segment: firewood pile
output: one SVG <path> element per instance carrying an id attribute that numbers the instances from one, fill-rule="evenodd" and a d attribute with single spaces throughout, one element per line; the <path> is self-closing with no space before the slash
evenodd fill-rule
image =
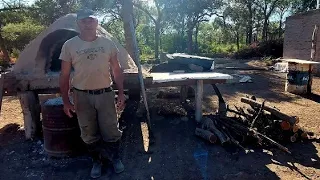
<path id="1" fill-rule="evenodd" d="M 241 101 L 251 107 L 247 108 L 235 107 L 231 109 L 227 106 L 223 108 L 224 100 L 221 104 L 219 100 L 219 109 L 218 113 L 206 116 L 202 120 L 199 127 L 196 128 L 195 133 L 198 136 L 212 143 L 220 143 L 221 145 L 230 144 L 234 144 L 247 152 L 246 146 L 256 145 L 259 146 L 275 146 L 284 151 L 291 154 L 291 153 L 286 147 L 280 144 L 296 142 L 300 140 L 307 139 L 313 135 L 313 132 L 308 132 L 298 125 L 299 121 L 299 117 L 294 117 L 284 114 L 274 107 L 271 107 L 265 104 L 265 101 L 261 102 L 256 101 L 254 96 L 250 98 L 248 97 L 241 98 Z"/>

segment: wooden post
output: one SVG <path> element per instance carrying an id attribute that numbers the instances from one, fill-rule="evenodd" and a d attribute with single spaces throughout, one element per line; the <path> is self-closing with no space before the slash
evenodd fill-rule
<path id="1" fill-rule="evenodd" d="M 313 75 L 312 71 L 313 65 L 311 64 L 309 64 L 309 78 L 307 88 L 307 94 L 311 94 L 312 92 L 312 87 Z"/>
<path id="2" fill-rule="evenodd" d="M 32 91 L 25 91 L 27 92 L 22 92 L 18 94 L 24 118 L 24 122 L 25 136 L 27 140 L 33 140 L 38 134 L 41 127 L 40 126 L 40 114 L 41 108 L 40 106 L 38 94 Z"/>
<path id="3" fill-rule="evenodd" d="M 196 97 L 196 103 L 195 116 L 195 120 L 198 122 L 200 122 L 202 117 L 202 108 L 203 92 L 203 80 L 197 80 Z"/>
<path id="4" fill-rule="evenodd" d="M 316 58 L 317 52 L 316 53 L 317 47 L 317 39 L 318 29 L 318 25 L 315 25 L 314 30 L 312 36 L 312 40 L 311 55 L 311 60 L 314 61 L 315 61 L 317 57 Z"/>
<path id="5" fill-rule="evenodd" d="M 180 87 L 180 102 L 185 102 L 188 96 L 188 86 L 184 86 L 186 85 Z"/>
<path id="6" fill-rule="evenodd" d="M 142 68 L 140 62 L 139 52 L 138 45 L 136 38 L 136 36 L 133 21 L 133 5 L 132 0 L 123 0 L 121 1 L 122 5 L 122 16 L 124 24 L 125 36 L 126 42 L 126 46 L 129 53 L 132 57 L 136 64 L 138 68 L 139 79 L 140 83 L 143 100 L 147 113 L 147 122 L 149 130 L 149 134 L 151 131 L 151 122 L 148 104 L 147 102 L 146 91 L 142 72 Z"/>

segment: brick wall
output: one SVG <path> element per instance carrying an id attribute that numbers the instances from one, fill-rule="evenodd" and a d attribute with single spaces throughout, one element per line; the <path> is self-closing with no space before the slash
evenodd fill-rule
<path id="1" fill-rule="evenodd" d="M 309 60 L 311 56 L 311 43 L 313 31 L 315 25 L 320 25 L 320 8 L 319 10 L 315 10 L 291 16 L 286 19 L 286 24 L 284 37 L 284 41 L 283 58 L 293 58 L 300 59 Z M 317 49 L 316 60 L 320 62 L 320 29 L 318 29 Z M 316 66 L 316 74 L 320 74 L 320 66 Z"/>

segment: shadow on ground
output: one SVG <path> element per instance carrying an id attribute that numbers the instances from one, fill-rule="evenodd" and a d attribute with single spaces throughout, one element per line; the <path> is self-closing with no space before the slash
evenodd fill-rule
<path id="1" fill-rule="evenodd" d="M 149 151 L 145 151 L 143 136 L 141 130 L 141 123 L 144 119 L 127 118 L 126 126 L 126 130 L 123 142 L 123 156 L 127 171 L 120 175 L 114 176 L 114 179 L 259 179 L 281 179 L 266 166 L 277 161 L 278 165 L 290 168 L 291 170 L 301 174 L 301 176 L 312 179 L 312 177 L 308 177 L 299 170 L 295 165 L 297 163 L 307 167 L 320 168 L 318 163 L 320 159 L 317 155 L 317 151 L 312 142 L 297 143 L 289 145 L 289 149 L 293 151 L 294 157 L 277 149 L 263 150 L 259 148 L 254 148 L 254 152 L 246 154 L 241 150 L 233 146 L 225 147 L 210 144 L 195 136 L 194 131 L 196 124 L 193 119 L 185 121 L 178 117 L 161 117 L 153 114 L 152 119 L 152 130 L 155 137 L 155 143 L 149 146 Z M 270 151 L 273 153 L 271 156 Z"/>
<path id="2" fill-rule="evenodd" d="M 120 119 L 120 126 L 124 131 L 121 152 L 126 169 L 122 174 L 101 177 L 100 179 L 119 179 L 123 180 L 134 179 L 187 179 L 191 180 L 206 179 L 280 179 L 279 175 L 269 168 L 272 163 L 288 169 L 288 177 L 295 177 L 294 173 L 299 178 L 316 179 L 317 175 L 306 169 L 301 170 L 301 166 L 319 169 L 319 155 L 315 145 L 320 144 L 318 140 L 285 145 L 294 153 L 291 156 L 275 148 L 267 149 L 253 148 L 254 152 L 246 154 L 241 150 L 233 146 L 223 147 L 219 145 L 210 144 L 194 135 L 196 124 L 193 118 L 193 108 L 188 108 L 188 118 L 181 118 L 181 116 L 160 116 L 152 110 L 151 119 L 152 124 L 151 129 L 154 136 L 154 143 L 148 142 L 148 133 L 145 125 L 146 117 L 138 118 L 136 113 L 139 102 L 129 101 Z M 63 179 L 73 179 L 80 180 L 88 179 L 91 166 L 91 162 L 86 154 L 81 154 L 75 157 L 58 159 L 49 158 L 43 149 L 43 140 L 25 141 L 24 133 L 17 124 L 10 124 L 0 130 L 0 179 L 12 180 L 21 179 L 40 180 Z M 292 101 L 300 97 L 282 95 L 274 92 L 284 87 L 281 82 L 273 83 L 278 78 L 277 74 L 267 79 L 256 74 L 252 74 L 254 83 L 217 85 L 224 96 L 234 96 L 238 93 L 248 94 L 274 101 Z M 157 101 L 153 101 L 149 105 L 157 103 Z"/>

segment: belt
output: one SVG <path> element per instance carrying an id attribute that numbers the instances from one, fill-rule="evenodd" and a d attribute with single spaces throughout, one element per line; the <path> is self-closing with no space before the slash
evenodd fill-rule
<path id="1" fill-rule="evenodd" d="M 87 94 L 97 95 L 101 94 L 105 92 L 110 92 L 114 89 L 112 87 L 108 87 L 106 88 L 101 89 L 89 90 L 82 90 L 75 88 L 74 89 L 79 91 L 89 93 Z"/>

